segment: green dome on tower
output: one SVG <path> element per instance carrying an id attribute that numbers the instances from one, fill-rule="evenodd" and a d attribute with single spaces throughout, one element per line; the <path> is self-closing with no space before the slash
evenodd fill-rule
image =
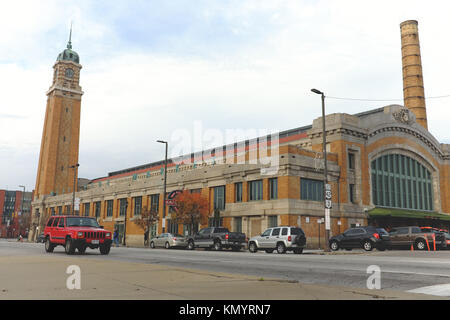
<path id="1" fill-rule="evenodd" d="M 71 27 L 69 39 L 69 41 L 65 50 L 58 55 L 57 60 L 58 61 L 72 61 L 79 64 L 79 54 L 72 50 L 71 38 L 72 32 L 72 27 Z"/>

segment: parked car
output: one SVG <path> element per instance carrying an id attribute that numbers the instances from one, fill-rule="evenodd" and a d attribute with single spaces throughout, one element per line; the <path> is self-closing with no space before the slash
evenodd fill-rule
<path id="1" fill-rule="evenodd" d="M 357 227 L 348 229 L 344 233 L 331 237 L 329 241 L 329 245 L 332 251 L 336 251 L 342 248 L 343 249 L 350 250 L 356 248 L 362 248 L 367 251 L 371 251 L 374 247 L 378 250 L 382 251 L 389 247 L 390 241 L 390 237 L 386 230 L 382 228 L 378 228 L 373 226 L 366 226 L 362 227 Z"/>
<path id="2" fill-rule="evenodd" d="M 36 243 L 44 243 L 45 240 L 44 233 L 40 233 L 36 238 Z"/>
<path id="3" fill-rule="evenodd" d="M 445 236 L 445 231 L 442 229 L 440 229 L 432 227 L 420 227 L 422 232 L 428 232 L 433 234 L 434 233 L 435 234 L 436 248 L 439 249 L 445 249 L 447 248 L 447 244 Z"/>
<path id="4" fill-rule="evenodd" d="M 187 238 L 187 247 L 190 251 L 197 247 L 200 248 L 207 248 L 205 249 L 213 248 L 217 251 L 219 251 L 223 248 L 230 248 L 234 251 L 239 251 L 245 245 L 246 241 L 246 234 L 239 232 L 230 232 L 227 228 L 221 227 L 210 227 L 202 229 L 194 235 Z"/>
<path id="5" fill-rule="evenodd" d="M 447 250 L 450 249 L 450 233 L 445 231 L 444 233 L 443 231 L 446 243 L 447 246 L 446 247 Z"/>
<path id="6" fill-rule="evenodd" d="M 408 249 L 412 246 L 418 250 L 427 250 L 429 246 L 432 251 L 434 247 L 433 238 L 433 234 L 436 241 L 436 249 L 442 248 L 446 248 L 447 246 L 444 234 L 427 227 L 408 226 L 406 227 L 401 227 L 393 228 L 389 233 L 391 241 L 390 248 L 404 248 Z"/>
<path id="7" fill-rule="evenodd" d="M 294 253 L 301 254 L 306 244 L 306 237 L 303 231 L 300 227 L 287 226 L 285 227 L 277 227 L 269 228 L 260 235 L 251 238 L 248 243 L 249 252 L 255 253 L 259 250 L 264 250 L 268 253 L 271 253 L 275 250 L 281 254 L 287 251 L 293 251 Z"/>
<path id="8" fill-rule="evenodd" d="M 111 238 L 112 233 L 100 226 L 95 218 L 75 216 L 52 216 L 49 219 L 44 230 L 45 246 L 46 252 L 53 252 L 54 248 L 59 245 L 63 246 L 65 248 L 65 252 L 70 255 L 74 253 L 76 249 L 81 253 L 84 253 L 87 248 L 95 249 L 99 248 L 101 254 L 109 254 L 112 241 Z"/>
<path id="9" fill-rule="evenodd" d="M 181 235 L 177 234 L 168 233 L 164 233 L 159 235 L 158 235 L 151 239 L 150 243 L 150 247 L 153 248 L 160 247 L 164 247 L 167 249 L 169 249 L 173 247 L 181 247 L 185 248 L 187 246 L 187 242 L 185 237 Z"/>

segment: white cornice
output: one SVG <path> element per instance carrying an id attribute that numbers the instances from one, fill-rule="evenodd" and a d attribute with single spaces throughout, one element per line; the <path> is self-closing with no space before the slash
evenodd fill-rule
<path id="1" fill-rule="evenodd" d="M 58 90 L 62 91 L 77 94 L 82 95 L 85 93 L 81 90 L 76 90 L 64 87 L 58 86 L 59 85 L 55 85 L 51 87 L 50 88 L 46 93 L 46 95 L 49 95 L 52 91 L 57 90 Z"/>

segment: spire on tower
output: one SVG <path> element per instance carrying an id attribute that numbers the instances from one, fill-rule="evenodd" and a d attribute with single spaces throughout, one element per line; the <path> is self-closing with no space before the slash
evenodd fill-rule
<path id="1" fill-rule="evenodd" d="M 70 32 L 69 36 L 69 40 L 67 44 L 67 48 L 57 56 L 57 61 L 72 61 L 79 64 L 79 54 L 72 50 L 72 45 L 71 41 L 72 33 L 72 21 L 71 23 Z"/>
<path id="2" fill-rule="evenodd" d="M 69 41 L 67 45 L 68 50 L 69 49 L 72 49 L 71 39 L 72 33 L 72 23 L 71 21 L 70 33 L 69 37 Z"/>

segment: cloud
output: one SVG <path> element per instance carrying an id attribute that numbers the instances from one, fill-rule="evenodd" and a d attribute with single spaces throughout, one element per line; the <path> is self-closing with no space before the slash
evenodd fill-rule
<path id="1" fill-rule="evenodd" d="M 50 85 L 56 55 L 66 47 L 70 22 L 74 22 L 73 47 L 81 56 L 81 85 L 85 93 L 82 100 L 80 148 L 80 176 L 93 178 L 106 175 L 110 172 L 162 159 L 163 149 L 155 140 L 170 138 L 173 131 L 179 129 L 192 130 L 195 121 L 201 121 L 203 129 L 272 129 L 285 130 L 309 124 L 321 114 L 319 98 L 309 91 L 315 87 L 325 92 L 327 96 L 372 99 L 402 99 L 402 84 L 399 23 L 408 19 L 418 19 L 419 23 L 426 97 L 449 94 L 446 77 L 450 62 L 445 55 L 450 45 L 442 39 L 443 30 L 450 30 L 450 23 L 446 16 L 449 6 L 445 1 L 434 2 L 434 7 L 419 1 L 349 1 L 197 1 L 194 6 L 191 1 L 178 0 L 167 2 L 139 1 L 126 2 L 94 1 L 63 2 L 59 1 L 17 1 L 8 3 L 8 10 L 0 11 L 0 29 L 10 31 L 0 39 L 0 87 L 2 91 L 2 106 L 0 110 L 0 145 L 8 148 L 8 156 L 1 156 L 1 187 L 23 184 L 30 190 L 34 187 L 46 102 L 45 93 Z M 430 132 L 441 142 L 450 143 L 446 121 L 450 116 L 449 99 L 428 99 L 427 106 Z M 344 112 L 352 114 L 380 107 L 390 103 L 351 101 L 327 99 L 327 113 Z"/>

